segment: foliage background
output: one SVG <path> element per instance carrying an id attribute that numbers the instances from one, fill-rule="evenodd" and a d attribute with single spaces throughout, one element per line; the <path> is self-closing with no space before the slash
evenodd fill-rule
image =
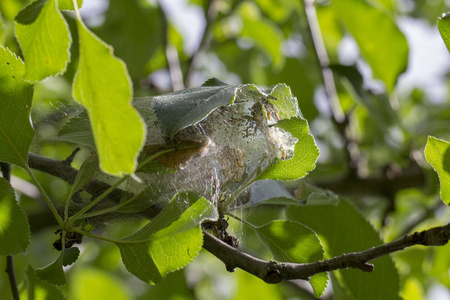
<path id="1" fill-rule="evenodd" d="M 291 87 L 321 150 L 318 166 L 309 178 L 314 183 L 346 195 L 362 212 L 380 232 L 385 241 L 390 241 L 404 234 L 447 223 L 450 211 L 440 202 L 437 177 L 423 159 L 423 150 L 428 134 L 449 140 L 450 110 L 448 92 L 449 56 L 436 28 L 437 17 L 449 9 L 447 1 L 372 0 L 368 9 L 351 0 L 319 1 L 316 6 L 320 26 L 336 82 L 340 105 L 348 118 L 344 125 L 337 125 L 326 99 L 320 70 L 301 1 L 294 0 L 222 1 L 162 1 L 163 11 L 155 1 L 85 0 L 82 14 L 89 27 L 103 40 L 114 47 L 116 55 L 125 61 L 133 81 L 135 96 L 154 95 L 172 91 L 170 72 L 174 76 L 177 65 L 188 80 L 185 86 L 198 86 L 210 77 L 216 77 L 228 83 L 251 83 L 268 86 L 283 82 Z M 243 299 L 247 298 L 274 299 L 311 299 L 306 286 L 297 282 L 268 285 L 242 271 L 232 274 L 227 273 L 222 263 L 205 251 L 187 268 L 169 275 L 162 285 L 148 286 L 128 274 L 122 264 L 118 249 L 113 245 L 85 240 L 80 260 L 68 272 L 69 284 L 64 287 L 69 299 L 147 299 Z M 32 116 L 40 142 L 34 144 L 32 151 L 56 159 L 65 159 L 73 150 L 71 144 L 56 144 L 44 141 L 56 133 L 53 126 L 72 103 L 70 87 L 77 62 L 77 38 L 74 21 L 70 13 L 64 13 L 73 34 L 72 60 L 65 75 L 47 79 L 35 86 Z M 402 292 L 405 299 L 434 299 L 437 290 L 444 290 L 439 296 L 450 298 L 449 256 L 450 246 L 432 248 L 415 247 L 394 255 L 401 276 Z M 23 170 L 13 169 L 13 184 L 16 188 L 22 205 L 29 215 L 33 234 L 32 247 L 26 255 L 15 257 L 18 280 L 23 281 L 28 263 L 37 268 L 46 265 L 56 257 L 56 251 L 52 249 L 54 225 L 37 191 Z M 1 20 L 0 42 L 21 56 L 21 51 L 14 37 L 14 17 L 30 1 L 22 0 L 2 0 L 0 4 Z M 67 183 L 41 173 L 38 178 L 53 199 L 63 201 L 69 189 Z M 393 19 L 400 28 L 390 27 L 384 32 L 377 18 L 380 13 Z M 1 295 L 10 295 L 8 282 L 4 273 L 0 282 Z M 409 53 L 399 42 L 404 34 L 407 38 Z M 199 47 L 205 25 L 210 35 Z M 244 231 L 248 245 L 243 245 L 252 249 L 250 232 Z M 242 225 L 236 222 L 234 229 L 236 233 L 242 232 Z M 288 187 L 294 191 L 302 183 L 290 183 Z M 322 298 L 333 298 L 331 289 Z M 407 65 L 407 73 L 396 78 Z M 110 231 L 122 229 L 111 225 Z"/>

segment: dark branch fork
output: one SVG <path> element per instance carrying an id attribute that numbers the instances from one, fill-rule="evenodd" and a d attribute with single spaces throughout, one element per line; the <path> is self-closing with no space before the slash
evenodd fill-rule
<path id="1" fill-rule="evenodd" d="M 370 262 L 375 259 L 415 245 L 434 246 L 438 246 L 445 245 L 450 238 L 450 223 L 444 226 L 436 227 L 423 231 L 411 234 L 389 243 L 384 244 L 359 252 L 353 252 L 326 260 L 312 263 L 301 264 L 288 262 L 265 261 L 248 254 L 230 246 L 224 242 L 204 230 L 204 249 L 208 251 L 214 255 L 224 263 L 228 271 L 234 271 L 237 267 L 254 275 L 268 283 L 278 283 L 283 280 L 289 280 L 298 279 L 307 280 L 313 275 L 318 273 L 350 268 L 359 269 L 366 272 L 370 272 L 374 270 L 374 266 Z M 65 161 L 59 161 L 43 157 L 39 155 L 30 153 L 29 156 L 29 164 L 31 168 L 51 174 L 68 182 L 73 183 L 78 171 Z M 91 181 L 85 189 L 90 193 L 98 194 L 109 187 L 106 183 Z"/>

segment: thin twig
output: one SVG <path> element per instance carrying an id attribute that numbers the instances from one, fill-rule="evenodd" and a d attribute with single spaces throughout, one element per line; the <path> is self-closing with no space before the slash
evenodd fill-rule
<path id="1" fill-rule="evenodd" d="M 220 1 L 214 0 L 209 0 L 209 1 L 206 13 L 206 22 L 205 26 L 200 43 L 197 49 L 189 60 L 188 63 L 188 68 L 185 79 L 185 86 L 189 87 L 191 83 L 192 76 L 193 76 L 198 66 L 199 57 L 203 54 L 204 50 L 208 47 L 210 38 L 209 36 L 210 32 L 210 29 L 216 18 L 218 9 L 218 2 Z"/>
<path id="2" fill-rule="evenodd" d="M 314 5 L 314 0 L 303 0 L 303 5 L 308 22 L 310 31 L 314 46 L 321 69 L 325 88 L 333 115 L 334 118 L 337 123 L 343 123 L 345 119 L 345 116 L 340 105 L 339 100 L 337 93 L 332 71 L 329 67 L 329 60 L 321 32 L 320 27 L 318 20 L 316 11 Z"/>
<path id="3" fill-rule="evenodd" d="M 20 300 L 20 299 L 17 282 L 14 269 L 14 265 L 13 256 L 9 254 L 6 258 L 6 268 L 5 270 L 8 275 L 9 278 L 12 295 L 14 300 Z"/>
<path id="4" fill-rule="evenodd" d="M 5 270 L 8 275 L 9 280 L 12 294 L 14 300 L 20 300 L 20 299 L 17 282 L 14 267 L 14 259 L 12 255 L 8 255 L 6 258 L 6 268 Z M 1 162 L 0 163 L 0 167 L 2 174 L 3 178 L 9 182 L 10 182 L 11 176 L 11 165 L 7 163 Z"/>
<path id="5" fill-rule="evenodd" d="M 175 91 L 181 90 L 185 88 L 183 81 L 183 75 L 181 69 L 179 58 L 177 50 L 174 46 L 170 44 L 169 37 L 169 30 L 168 32 L 169 24 L 164 10 L 162 1 L 158 0 L 158 4 L 162 22 L 162 27 L 163 43 L 165 48 L 166 58 L 167 63 L 172 85 L 172 90 Z"/>
<path id="6" fill-rule="evenodd" d="M 369 262 L 375 259 L 389 254 L 415 245 L 434 246 L 438 246 L 445 245 L 450 238 L 450 222 L 449 224 L 409 235 L 390 243 L 385 244 L 360 252 L 355 252 L 346 254 L 327 260 L 312 263 L 300 264 L 286 262 L 266 261 L 262 260 L 240 251 L 230 246 L 208 233 L 204 231 L 204 248 L 210 252 L 225 263 L 227 270 L 232 271 L 237 267 L 254 275 L 268 283 L 278 283 L 283 280 L 289 280 L 298 279 L 307 280 L 313 275 L 318 273 L 350 268 L 355 268 L 366 272 L 370 272 L 374 270 L 374 265 Z"/>

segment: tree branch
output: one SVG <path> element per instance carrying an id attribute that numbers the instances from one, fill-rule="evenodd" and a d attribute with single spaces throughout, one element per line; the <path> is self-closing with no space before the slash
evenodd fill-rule
<path id="1" fill-rule="evenodd" d="M 233 272 L 235 268 L 239 268 L 261 279 L 267 283 L 278 283 L 283 280 L 289 280 L 298 279 L 307 280 L 313 275 L 319 273 L 332 271 L 340 269 L 355 268 L 366 272 L 370 272 L 374 270 L 374 266 L 368 262 L 375 259 L 389 254 L 415 245 L 434 246 L 441 246 L 446 244 L 450 238 L 450 223 L 444 226 L 437 227 L 405 236 L 395 241 L 388 243 L 360 252 L 355 252 L 342 255 L 331 259 L 313 263 L 299 264 L 286 262 L 266 261 L 259 259 L 230 246 L 208 233 L 204 231 L 204 248 L 224 262 L 228 271 Z"/>
<path id="2" fill-rule="evenodd" d="M 329 60 L 328 56 L 322 36 L 319 23 L 317 17 L 316 11 L 314 5 L 314 0 L 303 0 L 303 4 L 309 27 L 313 43 L 315 50 L 321 69 L 325 88 L 333 115 L 334 118 L 337 123 L 343 123 L 345 119 L 344 114 L 340 105 L 332 72 L 329 66 Z"/>

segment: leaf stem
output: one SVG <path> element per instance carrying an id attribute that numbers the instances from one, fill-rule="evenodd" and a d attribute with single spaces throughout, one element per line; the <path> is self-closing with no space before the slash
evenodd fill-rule
<path id="1" fill-rule="evenodd" d="M 122 241 L 108 238 L 93 234 L 90 233 L 76 228 L 70 228 L 71 232 L 76 232 L 94 239 L 97 239 L 109 242 L 116 243 L 123 243 Z"/>
<path id="2" fill-rule="evenodd" d="M 71 228 L 70 231 L 72 232 L 76 232 L 89 237 L 92 238 L 101 240 L 114 243 L 117 244 L 134 244 L 147 243 L 151 241 L 152 239 L 150 238 L 142 240 L 121 240 L 113 239 L 97 235 L 84 231 L 80 229 L 75 228 Z"/>
<path id="3" fill-rule="evenodd" d="M 43 197 L 51 211 L 55 218 L 61 228 L 64 226 L 64 222 L 49 197 L 36 178 L 32 171 L 28 165 L 29 164 L 25 164 L 25 169 L 33 181 Z"/>
<path id="4" fill-rule="evenodd" d="M 76 220 L 80 218 L 83 214 L 94 206 L 103 199 L 117 187 L 123 182 L 128 179 L 131 175 L 126 175 L 120 179 L 114 184 L 112 185 L 104 192 L 94 200 L 87 205 L 75 214 L 69 218 L 67 222 L 69 227 L 75 220 Z"/>
<path id="5" fill-rule="evenodd" d="M 94 200 L 87 205 L 82 209 L 68 219 L 67 223 L 69 228 L 73 222 L 78 219 L 82 217 L 87 217 L 83 214 L 86 212 L 107 196 L 110 193 L 122 183 L 130 177 L 130 175 L 126 175 L 120 179 L 114 184 L 112 185 L 104 192 Z M 176 150 L 175 148 L 170 148 L 172 149 L 163 150 L 156 153 L 150 156 L 138 165 L 136 170 L 138 170 L 154 159 L 162 155 Z M 93 213 L 89 214 L 92 216 Z"/>
<path id="6" fill-rule="evenodd" d="M 118 204 L 118 205 L 100 210 L 89 213 L 83 214 L 83 217 L 86 218 L 92 217 L 105 214 L 108 213 L 113 212 L 130 203 L 134 201 L 139 195 L 138 193 L 137 195 L 136 195 L 125 201 Z"/>

